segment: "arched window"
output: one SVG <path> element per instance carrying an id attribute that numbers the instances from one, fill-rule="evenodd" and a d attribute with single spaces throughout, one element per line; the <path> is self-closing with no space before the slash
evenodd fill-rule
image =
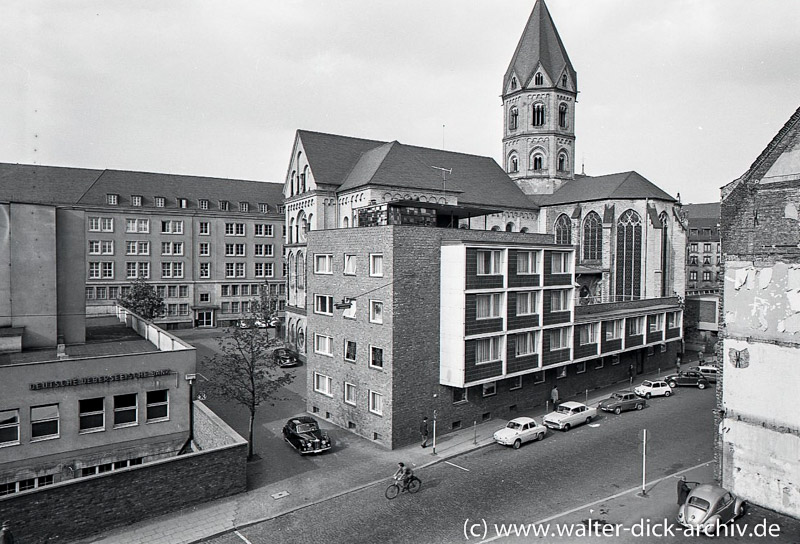
<path id="1" fill-rule="evenodd" d="M 532 122 L 533 126 L 543 126 L 545 123 L 545 105 L 542 103 L 537 103 L 533 105 L 532 114 Z"/>
<path id="2" fill-rule="evenodd" d="M 529 231 L 528 227 L 523 227 L 520 229 L 520 233 L 528 233 Z"/>
<path id="3" fill-rule="evenodd" d="M 343 226 L 344 228 L 348 228 L 349 226 L 349 218 L 345 216 L 343 219 Z"/>
<path id="4" fill-rule="evenodd" d="M 618 299 L 623 300 L 635 300 L 641 298 L 641 282 L 642 234 L 642 223 L 639 214 L 630 209 L 622 214 L 617 222 L 616 265 L 616 277 L 615 286 Z"/>
<path id="5" fill-rule="evenodd" d="M 565 152 L 561 152 L 558 156 L 558 164 L 557 168 L 559 172 L 566 172 L 568 167 L 568 164 L 567 155 Z"/>
<path id="6" fill-rule="evenodd" d="M 297 257 L 297 283 L 298 289 L 305 289 L 305 281 L 306 269 L 305 260 L 303 252 L 298 252 Z"/>
<path id="7" fill-rule="evenodd" d="M 515 173 L 519 171 L 519 164 L 518 157 L 516 153 L 512 153 L 509 157 L 508 164 L 508 172 Z"/>
<path id="8" fill-rule="evenodd" d="M 496 225 L 491 228 L 491 231 L 500 231 L 500 227 Z"/>
<path id="9" fill-rule="evenodd" d="M 292 171 L 290 179 L 290 196 L 294 196 L 297 192 L 296 187 L 296 172 Z"/>
<path id="10" fill-rule="evenodd" d="M 313 222 L 313 214 L 309 214 L 306 225 L 306 232 L 308 232 L 312 230 Z"/>
<path id="11" fill-rule="evenodd" d="M 295 220 L 296 219 L 292 218 L 290 224 L 287 234 L 288 239 L 286 241 L 290 244 L 294 243 L 293 240 L 293 234 L 295 230 Z"/>
<path id="12" fill-rule="evenodd" d="M 567 86 L 567 83 L 568 79 L 566 74 L 563 74 L 562 77 L 562 86 L 565 87 Z"/>
<path id="13" fill-rule="evenodd" d="M 294 321 L 290 319 L 288 329 L 288 340 L 290 344 L 295 344 L 296 340 L 296 326 Z"/>
<path id="14" fill-rule="evenodd" d="M 511 222 L 510 222 L 506 224 L 505 231 L 508 232 L 514 232 L 514 224 Z"/>
<path id="15" fill-rule="evenodd" d="M 562 129 L 567 127 L 567 115 L 568 109 L 566 104 L 562 103 L 559 107 L 559 125 Z"/>
<path id="16" fill-rule="evenodd" d="M 512 77 L 510 86 L 512 90 L 516 89 L 517 87 L 517 82 L 516 77 Z"/>
<path id="17" fill-rule="evenodd" d="M 534 84 L 537 85 L 542 85 L 543 83 L 543 75 L 540 73 L 536 73 L 534 79 Z"/>
<path id="18" fill-rule="evenodd" d="M 518 109 L 515 107 L 511 107 L 509 113 L 509 130 L 516 130 L 518 127 Z"/>
<path id="19" fill-rule="evenodd" d="M 537 172 L 541 172 L 544 168 L 544 153 L 541 148 L 537 148 L 531 153 L 530 162 L 530 168 Z"/>
<path id="20" fill-rule="evenodd" d="M 571 244 L 571 227 L 572 229 L 571 221 L 566 214 L 561 214 L 557 219 L 554 226 L 555 236 L 555 243 L 560 244 Z"/>
<path id="21" fill-rule="evenodd" d="M 305 192 L 307 190 L 307 186 L 306 184 L 308 180 L 309 176 L 309 168 L 307 164 L 303 169 L 303 172 L 301 178 L 301 192 Z"/>
<path id="22" fill-rule="evenodd" d="M 297 278 L 295 266 L 295 258 L 294 254 L 290 253 L 288 263 L 288 272 L 289 276 L 288 280 L 289 284 L 289 289 L 292 290 L 296 288 L 296 282 Z"/>
<path id="23" fill-rule="evenodd" d="M 602 222 L 600 217 L 597 213 L 592 211 L 585 217 L 583 228 L 583 260 L 602 260 Z"/>

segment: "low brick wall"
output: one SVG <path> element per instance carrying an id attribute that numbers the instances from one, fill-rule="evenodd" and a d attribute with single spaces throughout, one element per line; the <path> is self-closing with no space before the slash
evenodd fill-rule
<path id="1" fill-rule="evenodd" d="M 196 402 L 198 417 L 203 422 L 200 434 L 205 441 L 227 444 L 218 447 L 91 477 L 81 478 L 17 494 L 0 497 L 0 518 L 9 521 L 17 541 L 27 544 L 45 543 L 65 543 L 113 528 L 163 514 L 196 504 L 243 492 L 246 488 L 246 468 L 247 442 L 203 406 Z"/>

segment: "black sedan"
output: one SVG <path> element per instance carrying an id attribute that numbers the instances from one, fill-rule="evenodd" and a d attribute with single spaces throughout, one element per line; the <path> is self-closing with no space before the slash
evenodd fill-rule
<path id="1" fill-rule="evenodd" d="M 288 420 L 282 431 L 284 440 L 296 449 L 300 454 L 317 453 L 325 451 L 331 448 L 331 442 L 329 436 L 320 429 L 316 420 L 309 416 L 298 416 Z"/>
<path id="2" fill-rule="evenodd" d="M 646 405 L 646 401 L 638 397 L 634 392 L 626 391 L 617 391 L 608 398 L 600 402 L 598 406 L 601 410 L 618 414 L 626 410 L 640 410 Z"/>
<path id="3" fill-rule="evenodd" d="M 278 348 L 273 351 L 273 360 L 279 367 L 293 367 L 301 365 L 297 352 L 287 348 Z"/>
<path id="4" fill-rule="evenodd" d="M 690 370 L 688 371 L 683 371 L 666 376 L 664 379 L 670 387 L 674 388 L 677 386 L 695 386 L 702 390 L 709 385 L 708 379 L 699 372 Z"/>

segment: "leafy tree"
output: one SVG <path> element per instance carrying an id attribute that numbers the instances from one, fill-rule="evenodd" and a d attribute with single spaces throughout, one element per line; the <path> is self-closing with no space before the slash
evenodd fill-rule
<path id="1" fill-rule="evenodd" d="M 271 299 L 267 290 L 267 297 L 250 300 L 250 310 L 237 326 L 228 327 L 224 335 L 218 339 L 219 352 L 210 359 L 206 360 L 205 364 L 212 376 L 208 388 L 214 393 L 222 397 L 230 399 L 246 407 L 249 411 L 248 460 L 254 457 L 254 423 L 256 412 L 261 405 L 267 403 L 274 406 L 276 400 L 280 400 L 279 391 L 294 380 L 295 375 L 288 370 L 278 366 L 271 356 L 272 351 L 282 343 L 276 338 L 270 338 L 267 328 L 260 327 L 255 324 L 260 321 L 267 323 L 276 318 Z"/>
<path id="2" fill-rule="evenodd" d="M 146 282 L 143 278 L 139 277 L 132 282 L 129 294 L 118 298 L 117 300 L 121 305 L 146 319 L 151 320 L 165 314 L 165 308 L 164 300 L 157 293 L 156 289 L 151 285 Z"/>

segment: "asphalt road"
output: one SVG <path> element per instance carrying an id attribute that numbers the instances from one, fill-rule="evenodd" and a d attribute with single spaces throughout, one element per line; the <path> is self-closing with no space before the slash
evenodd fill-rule
<path id="1" fill-rule="evenodd" d="M 565 433 L 551 430 L 543 441 L 526 444 L 519 450 L 492 445 L 418 471 L 424 487 L 415 495 L 403 494 L 392 502 L 384 499 L 384 485 L 372 486 L 238 531 L 251 544 L 310 541 L 334 543 L 403 543 L 407 542 L 438 543 L 464 542 L 463 528 L 466 520 L 484 519 L 492 523 L 534 522 L 641 484 L 641 455 L 638 450 L 640 430 L 648 429 L 650 446 L 647 464 L 648 479 L 655 479 L 712 459 L 714 391 L 682 388 L 671 398 L 653 399 L 646 410 L 619 415 L 603 414 L 590 426 L 584 425 Z M 216 544 L 242 544 L 246 540 L 232 533 L 207 541 Z M 387 466 L 387 484 L 392 468 Z"/>

